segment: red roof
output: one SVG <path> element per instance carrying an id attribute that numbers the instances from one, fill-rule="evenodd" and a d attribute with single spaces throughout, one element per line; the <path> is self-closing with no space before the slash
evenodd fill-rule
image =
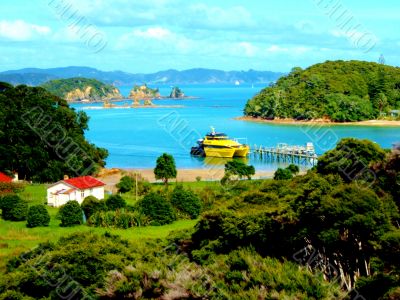
<path id="1" fill-rule="evenodd" d="M 72 186 L 82 190 L 82 189 L 86 189 L 91 188 L 105 186 L 106 184 L 98 180 L 91 176 L 82 176 L 84 177 L 80 177 L 63 180 L 66 183 Z"/>
<path id="2" fill-rule="evenodd" d="M 7 183 L 12 182 L 12 178 L 1 172 L 0 173 L 0 182 L 5 182 Z"/>

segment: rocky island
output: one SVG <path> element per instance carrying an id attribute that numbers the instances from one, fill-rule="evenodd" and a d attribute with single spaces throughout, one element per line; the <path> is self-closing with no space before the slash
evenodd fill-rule
<path id="1" fill-rule="evenodd" d="M 41 85 L 41 86 L 51 93 L 64 99 L 70 102 L 93 102 L 113 100 L 119 100 L 123 98 L 119 90 L 113 86 L 101 82 L 95 79 L 81 78 L 71 78 L 67 79 L 62 79 L 52 80 L 45 83 Z"/>
<path id="2" fill-rule="evenodd" d="M 151 101 L 152 99 L 156 99 L 161 97 L 158 89 L 153 89 L 149 87 L 145 84 L 141 85 L 134 85 L 134 86 L 131 90 L 128 98 L 133 99 L 135 105 L 139 105 L 140 101 L 140 100 L 144 100 L 144 104 L 147 105 L 152 105 Z"/>
<path id="3" fill-rule="evenodd" d="M 174 99 L 184 99 L 185 97 L 185 95 L 183 91 L 178 87 L 173 87 L 169 96 L 169 98 Z"/>

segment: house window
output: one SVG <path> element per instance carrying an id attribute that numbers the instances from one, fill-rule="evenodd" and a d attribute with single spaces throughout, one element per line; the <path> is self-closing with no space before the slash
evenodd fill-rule
<path id="1" fill-rule="evenodd" d="M 84 191 L 81 191 L 81 198 L 83 199 L 85 194 Z"/>

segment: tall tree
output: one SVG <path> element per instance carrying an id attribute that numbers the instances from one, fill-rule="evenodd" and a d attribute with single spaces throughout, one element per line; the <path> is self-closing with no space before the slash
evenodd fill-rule
<path id="1" fill-rule="evenodd" d="M 173 156 L 166 153 L 165 153 L 158 157 L 158 158 L 156 162 L 156 166 L 154 170 L 155 178 L 158 179 L 162 179 L 165 185 L 167 185 L 169 179 L 176 178 L 177 174 L 177 172 L 175 162 Z"/>

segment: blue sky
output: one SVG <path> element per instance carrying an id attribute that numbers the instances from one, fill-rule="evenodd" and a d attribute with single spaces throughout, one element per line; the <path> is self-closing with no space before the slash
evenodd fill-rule
<path id="1" fill-rule="evenodd" d="M 174 68 L 180 70 L 198 67 L 228 70 L 269 70 L 286 72 L 296 66 L 304 67 L 327 60 L 350 59 L 377 61 L 382 52 L 387 64 L 400 66 L 400 20 L 398 16 L 400 2 L 394 0 L 378 1 L 325 0 L 281 1 L 271 0 L 231 1 L 135 0 L 1 0 L 0 5 L 0 71 L 30 67 L 88 66 L 108 71 L 115 70 L 145 73 Z"/>

